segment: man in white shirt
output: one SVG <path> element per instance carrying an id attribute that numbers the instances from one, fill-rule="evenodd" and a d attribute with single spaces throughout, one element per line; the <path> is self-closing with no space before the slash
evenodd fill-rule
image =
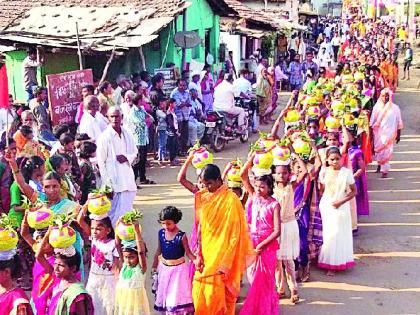
<path id="1" fill-rule="evenodd" d="M 12 111 L 13 109 L 13 96 L 9 94 L 9 101 L 8 108 L 0 108 L 0 135 L 1 135 L 10 127 L 16 116 L 16 114 Z"/>
<path id="2" fill-rule="evenodd" d="M 331 38 L 331 26 L 328 24 L 327 24 L 324 30 L 324 33 L 327 38 Z"/>
<path id="3" fill-rule="evenodd" d="M 29 102 L 34 97 L 33 92 L 33 87 L 38 86 L 37 77 L 37 68 L 43 65 L 45 61 L 45 57 L 41 52 L 34 48 L 29 48 L 27 51 L 27 57 L 23 60 L 22 64 L 23 70 L 23 78 L 24 88 L 27 93 Z"/>
<path id="4" fill-rule="evenodd" d="M 130 130 L 132 129 L 128 126 L 130 122 L 129 123 L 129 119 L 131 108 L 132 108 L 134 103 L 134 99 L 136 98 L 136 93 L 131 90 L 127 90 L 124 96 L 124 100 L 121 104 L 121 108 L 123 117 L 123 124 L 126 128 L 126 129 Z"/>
<path id="5" fill-rule="evenodd" d="M 243 130 L 245 126 L 245 112 L 243 108 L 237 107 L 236 108 L 234 99 L 235 95 L 234 87 L 232 83 L 233 81 L 233 76 L 230 74 L 226 74 L 224 80 L 215 88 L 214 95 L 214 104 L 213 106 L 216 111 L 222 111 L 234 115 L 238 115 L 238 123 L 239 127 Z"/>
<path id="6" fill-rule="evenodd" d="M 189 91 L 194 90 L 197 92 L 197 95 L 201 102 L 203 97 L 202 96 L 201 87 L 200 82 L 199 84 L 201 72 L 193 72 L 191 77 L 191 81 L 189 82 L 188 89 Z"/>
<path id="7" fill-rule="evenodd" d="M 128 211 L 132 209 L 134 199 L 135 199 L 137 188 L 132 164 L 137 155 L 137 149 L 133 135 L 122 126 L 122 117 L 121 108 L 114 106 L 108 110 L 108 117 L 110 124 L 107 128 L 101 135 L 97 141 L 97 159 L 100 172 L 103 183 L 111 187 L 114 194 L 112 201 L 112 207 L 109 216 L 114 227 L 118 219 Z"/>
<path id="8" fill-rule="evenodd" d="M 99 106 L 99 101 L 96 96 L 91 95 L 84 98 L 84 113 L 80 122 L 78 129 L 78 133 L 82 134 L 83 133 L 87 134 L 92 141 L 97 141 L 100 136 L 105 129 L 107 125 L 104 125 L 100 119 Z"/>
<path id="9" fill-rule="evenodd" d="M 338 54 L 341 42 L 341 40 L 337 31 L 334 35 L 334 36 L 331 41 L 332 48 L 333 50 L 334 57 L 334 61 L 337 62 L 338 60 Z"/>
<path id="10" fill-rule="evenodd" d="M 240 72 L 240 77 L 234 80 L 233 84 L 234 90 L 234 96 L 248 99 L 250 98 L 252 91 L 252 85 L 248 78 L 249 73 L 247 69 L 242 69 Z"/>

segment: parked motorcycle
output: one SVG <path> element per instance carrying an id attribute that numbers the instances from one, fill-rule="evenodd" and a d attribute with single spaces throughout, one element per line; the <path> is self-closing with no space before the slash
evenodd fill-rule
<path id="1" fill-rule="evenodd" d="M 205 132 L 201 142 L 203 144 L 210 144 L 211 148 L 216 152 L 222 151 L 228 142 L 238 139 L 243 143 L 247 142 L 249 138 L 250 128 L 252 124 L 253 110 L 250 102 L 243 100 L 236 100 L 236 106 L 244 108 L 245 112 L 245 128 L 243 132 L 238 124 L 238 117 L 239 116 L 220 111 L 212 111 L 207 114 L 207 118 L 205 122 Z"/>

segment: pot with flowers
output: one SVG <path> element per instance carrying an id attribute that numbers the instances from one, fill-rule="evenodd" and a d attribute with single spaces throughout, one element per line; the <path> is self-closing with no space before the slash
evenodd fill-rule
<path id="1" fill-rule="evenodd" d="M 143 218 L 143 214 L 140 210 L 136 209 L 134 209 L 128 212 L 119 219 L 115 230 L 118 237 L 122 240 L 126 241 L 130 241 L 135 239 L 135 236 L 134 223 L 139 221 Z M 139 224 L 140 230 L 141 232 L 141 227 Z"/>
<path id="2" fill-rule="evenodd" d="M 237 159 L 231 162 L 230 163 L 230 167 L 226 175 L 228 182 L 228 186 L 232 188 L 239 187 L 243 186 L 242 185 L 242 179 L 240 173 L 241 169 L 243 165 L 240 159 L 238 157 Z"/>
<path id="3" fill-rule="evenodd" d="M 256 142 L 255 144 L 251 146 L 251 152 L 255 153 L 255 155 L 253 161 L 254 166 L 253 167 L 253 171 L 256 176 L 260 176 L 267 173 L 272 171 L 270 169 L 273 163 L 273 156 L 271 152 L 272 151 L 268 151 L 263 147 L 262 147 L 260 143 Z"/>
<path id="4" fill-rule="evenodd" d="M 189 150 L 189 152 L 193 152 L 193 156 L 192 163 L 193 167 L 197 169 L 201 169 L 205 167 L 206 165 L 214 163 L 213 162 L 213 153 L 208 150 L 205 146 L 201 146 L 198 140 L 195 145 Z"/>
<path id="5" fill-rule="evenodd" d="M 340 119 L 332 115 L 330 115 L 326 118 L 325 123 L 326 127 L 329 132 L 338 132 L 341 125 Z"/>
<path id="6" fill-rule="evenodd" d="M 274 165 L 284 162 L 288 161 L 290 159 L 291 153 L 289 146 L 291 142 L 288 138 L 284 138 L 279 141 L 279 143 L 272 149 L 273 161 Z"/>
<path id="7" fill-rule="evenodd" d="M 277 141 L 270 133 L 260 132 L 259 135 L 260 137 L 258 141 L 261 146 L 266 150 L 269 151 L 276 145 Z"/>
<path id="8" fill-rule="evenodd" d="M 70 214 L 59 214 L 54 217 L 53 227 L 51 229 L 49 236 L 49 242 L 52 247 L 62 249 L 67 248 L 73 245 L 76 241 L 76 232 L 70 225 L 74 218 L 74 213 Z"/>
<path id="9" fill-rule="evenodd" d="M 24 195 L 22 204 L 22 208 L 28 211 L 27 217 L 27 221 L 30 228 L 37 230 L 41 230 L 49 227 L 53 223 L 54 219 L 54 212 L 50 209 L 49 209 L 45 203 L 38 201 L 35 203 L 31 203 L 29 199 Z"/>
<path id="10" fill-rule="evenodd" d="M 303 158 L 309 158 L 312 148 L 310 142 L 311 144 L 311 139 L 309 135 L 308 135 L 306 131 L 301 131 L 303 132 L 299 133 L 297 137 L 293 140 L 292 145 L 294 152 Z"/>
<path id="11" fill-rule="evenodd" d="M 96 216 L 103 216 L 107 214 L 111 209 L 111 202 L 107 196 L 112 191 L 109 186 L 104 186 L 106 187 L 96 190 L 92 191 L 88 196 L 87 206 L 90 213 Z"/>
<path id="12" fill-rule="evenodd" d="M 7 251 L 9 251 L 15 248 L 16 248 L 18 241 L 18 236 L 17 232 L 13 229 L 13 226 L 15 226 L 15 222 L 5 214 L 3 213 L 0 218 L 0 252 Z"/>

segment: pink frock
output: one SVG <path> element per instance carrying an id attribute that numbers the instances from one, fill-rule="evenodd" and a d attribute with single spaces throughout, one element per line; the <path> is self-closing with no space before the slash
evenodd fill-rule
<path id="1" fill-rule="evenodd" d="M 261 253 L 257 257 L 254 263 L 247 269 L 247 275 L 250 286 L 247 297 L 241 310 L 240 315 L 252 315 L 256 314 L 275 315 L 279 315 L 279 299 L 276 291 L 275 278 L 275 273 L 277 261 L 277 251 L 279 248 L 278 240 L 275 239 L 265 247 Z M 254 247 L 267 238 L 274 231 L 274 212 L 278 203 L 273 197 L 263 198 L 256 195 L 249 199 L 246 206 L 247 212 L 247 219 L 251 237 Z"/>

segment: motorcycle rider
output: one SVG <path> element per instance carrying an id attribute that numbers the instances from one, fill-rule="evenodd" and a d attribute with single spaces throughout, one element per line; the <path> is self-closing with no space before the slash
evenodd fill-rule
<path id="1" fill-rule="evenodd" d="M 248 80 L 249 72 L 247 69 L 242 69 L 240 72 L 240 77 L 234 80 L 233 84 L 235 95 L 235 97 L 239 97 L 243 99 L 251 99 L 252 90 L 252 86 L 250 81 Z"/>
<path id="2" fill-rule="evenodd" d="M 214 110 L 219 111 L 238 116 L 238 124 L 240 131 L 245 131 L 245 115 L 246 117 L 245 111 L 243 108 L 235 106 L 235 102 L 234 98 L 235 96 L 235 92 L 233 84 L 233 74 L 226 74 L 223 81 L 215 88 L 214 93 Z"/>

